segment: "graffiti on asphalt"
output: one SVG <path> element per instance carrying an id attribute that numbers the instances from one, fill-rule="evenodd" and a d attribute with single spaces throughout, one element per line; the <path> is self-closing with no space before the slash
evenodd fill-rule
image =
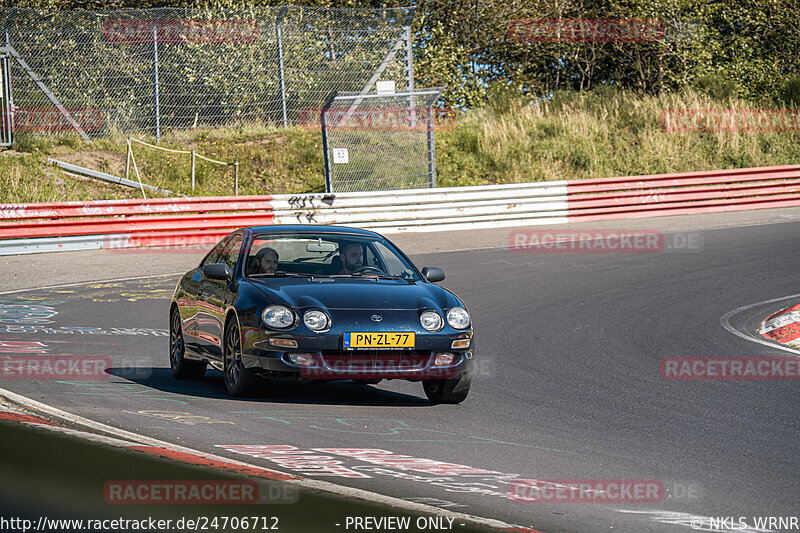
<path id="1" fill-rule="evenodd" d="M 178 395 L 169 392 L 156 390 L 146 386 L 134 383 L 114 382 L 97 382 L 75 381 L 60 380 L 55 382 L 61 384 L 70 386 L 79 389 L 78 391 L 67 391 L 63 394 L 78 395 L 106 396 L 143 399 L 174 402 L 181 404 L 188 405 L 187 401 L 175 397 Z"/>
<path id="2" fill-rule="evenodd" d="M 0 323 L 11 324 L 49 324 L 54 322 L 50 319 L 58 313 L 52 307 L 43 305 L 31 304 L 0 304 Z"/>
<path id="3" fill-rule="evenodd" d="M 540 449 L 564 453 L 571 452 L 535 445 L 506 441 L 483 436 L 465 435 L 449 431 L 419 427 L 411 425 L 400 419 L 373 417 L 348 417 L 307 414 L 300 412 L 238 411 L 234 411 L 230 414 L 255 414 L 261 418 L 285 424 L 301 424 L 311 429 L 344 433 L 385 436 L 385 442 L 430 442 L 495 444 Z"/>
<path id="4" fill-rule="evenodd" d="M 508 474 L 493 470 L 480 469 L 464 465 L 398 454 L 381 449 L 323 448 L 302 449 L 288 445 L 217 445 L 217 447 L 233 452 L 267 460 L 292 471 L 309 476 L 328 476 L 346 478 L 370 478 L 376 476 L 386 476 L 443 488 L 446 492 L 475 494 L 507 498 L 509 482 L 520 477 L 518 474 Z"/>
<path id="5" fill-rule="evenodd" d="M 49 348 L 46 344 L 39 341 L 22 341 L 0 340 L 0 353 L 27 354 L 48 354 Z"/>
<path id="6" fill-rule="evenodd" d="M 97 327 L 82 327 L 72 326 L 50 327 L 38 325 L 6 325 L 0 327 L 0 333 L 25 333 L 30 334 L 34 333 L 51 334 L 69 334 L 92 335 L 126 335 L 149 336 L 156 336 L 165 337 L 169 335 L 168 330 L 145 328 L 111 328 L 105 329 Z"/>
<path id="7" fill-rule="evenodd" d="M 146 410 L 138 411 L 123 411 L 124 413 L 137 414 L 156 418 L 169 420 L 183 424 L 189 425 L 204 424 L 227 424 L 236 425 L 232 422 L 228 421 L 216 420 L 206 416 L 198 415 L 194 415 L 188 412 L 172 411 Z"/>
<path id="8" fill-rule="evenodd" d="M 0 304 L 8 304 L 33 303 L 40 305 L 49 306 L 60 305 L 67 302 L 67 300 L 50 300 L 46 298 L 42 297 L 21 296 L 17 296 L 17 299 L 15 300 L 0 299 Z"/>

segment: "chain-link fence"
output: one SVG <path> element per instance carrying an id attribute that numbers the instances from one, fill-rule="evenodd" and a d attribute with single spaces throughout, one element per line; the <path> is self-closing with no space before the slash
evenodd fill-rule
<path id="1" fill-rule="evenodd" d="M 159 135 L 165 130 L 246 124 L 273 124 L 280 127 L 300 123 L 317 110 L 331 90 L 366 91 L 378 80 L 393 80 L 403 87 L 411 86 L 410 26 L 414 8 L 351 9 L 288 6 L 264 8 L 228 9 L 163 8 L 142 10 L 95 11 L 47 11 L 11 8 L 0 10 L 5 45 L 12 57 L 13 90 L 16 130 L 37 133 L 81 133 L 90 138 L 115 132 Z"/>
<path id="2" fill-rule="evenodd" d="M 390 94 L 333 93 L 323 105 L 320 120 L 323 134 L 326 186 L 327 192 L 341 192 L 436 187 L 435 129 L 437 118 L 433 105 L 441 94 L 441 88 Z"/>

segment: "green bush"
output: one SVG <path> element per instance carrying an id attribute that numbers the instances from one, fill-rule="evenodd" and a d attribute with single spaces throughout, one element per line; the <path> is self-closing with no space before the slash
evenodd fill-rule
<path id="1" fill-rule="evenodd" d="M 792 77 L 784 82 L 779 93 L 779 100 L 782 104 L 796 107 L 800 107 L 800 77 Z"/>
<path id="2" fill-rule="evenodd" d="M 729 80 L 718 74 L 707 74 L 696 79 L 696 86 L 698 90 L 716 100 L 726 100 L 737 97 L 738 92 L 737 85 L 733 81 Z"/>

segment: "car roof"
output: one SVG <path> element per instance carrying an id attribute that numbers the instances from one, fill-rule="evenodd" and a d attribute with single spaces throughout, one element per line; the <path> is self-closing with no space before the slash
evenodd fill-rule
<path id="1" fill-rule="evenodd" d="M 256 233 L 319 233 L 342 234 L 370 236 L 375 236 L 382 237 L 382 235 L 372 231 L 356 228 L 342 226 L 326 225 L 295 224 L 289 225 L 277 224 L 275 225 L 251 226 L 244 229 L 249 229 Z"/>

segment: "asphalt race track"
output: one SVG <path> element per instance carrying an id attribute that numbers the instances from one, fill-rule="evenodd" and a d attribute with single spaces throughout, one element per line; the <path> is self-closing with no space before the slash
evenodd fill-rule
<path id="1" fill-rule="evenodd" d="M 177 381 L 170 374 L 167 350 L 168 301 L 177 280 L 176 275 L 0 294 L 0 346 L 34 355 L 108 356 L 112 368 L 105 380 L 3 379 L 0 387 L 81 416 L 151 437 L 294 474 L 309 476 L 294 464 L 239 453 L 232 446 L 283 446 L 335 456 L 348 474 L 313 476 L 327 481 L 553 533 L 615 531 L 690 531 L 693 517 L 737 517 L 797 516 L 800 487 L 798 381 L 669 381 L 661 378 L 659 360 L 671 356 L 786 356 L 777 346 L 747 340 L 767 315 L 800 301 L 800 282 L 800 222 L 698 231 L 695 249 L 671 249 L 671 234 L 665 235 L 665 249 L 656 253 L 520 253 L 501 248 L 413 255 L 416 264 L 442 266 L 448 275 L 442 285 L 456 292 L 469 306 L 475 327 L 477 373 L 469 399 L 457 406 L 430 406 L 419 383 L 386 382 L 373 386 L 340 383 L 309 387 L 280 386 L 266 381 L 260 395 L 244 400 L 226 397 L 221 373 L 209 367 L 204 381 Z M 632 479 L 661 481 L 666 493 L 661 502 L 613 504 L 518 502 L 507 497 L 514 478 L 574 480 Z M 421 473 L 368 461 L 344 450 L 374 449 L 472 467 L 453 472 Z M 29 305 L 29 313 L 3 313 L 7 305 Z"/>

